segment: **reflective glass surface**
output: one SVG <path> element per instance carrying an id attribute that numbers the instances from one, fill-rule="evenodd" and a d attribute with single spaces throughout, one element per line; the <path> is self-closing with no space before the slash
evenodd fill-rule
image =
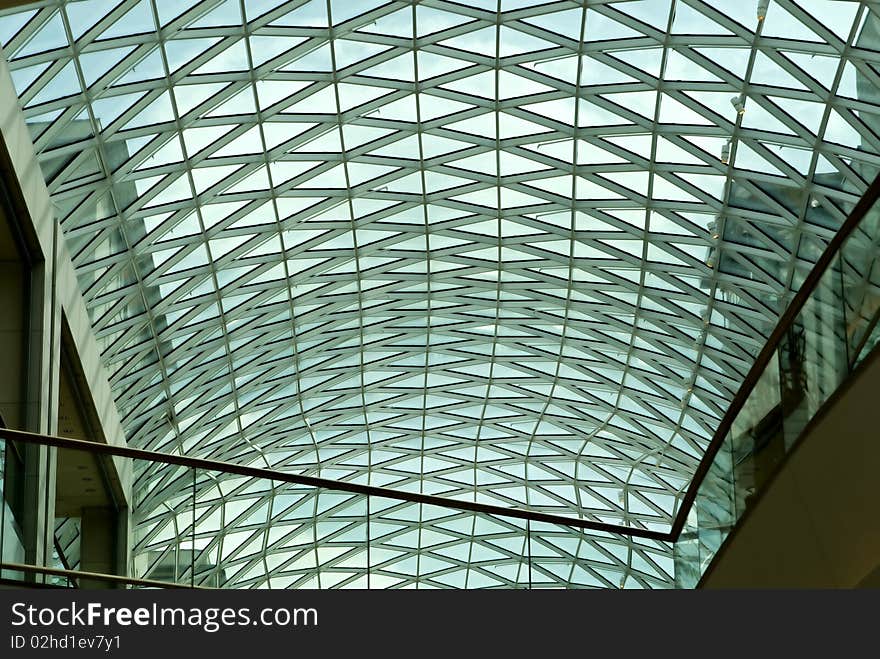
<path id="1" fill-rule="evenodd" d="M 772 482 L 788 453 L 797 447 L 799 438 L 809 440 L 809 426 L 816 421 L 818 414 L 868 356 L 877 341 L 880 289 L 876 274 L 880 258 L 880 203 L 875 196 L 862 218 L 833 253 L 833 257 L 809 291 L 804 303 L 775 348 L 757 383 L 736 415 L 696 492 L 694 503 L 684 520 L 684 527 L 674 546 L 676 584 L 681 587 L 695 587 L 742 516 L 758 501 L 764 488 Z"/>
<path id="2" fill-rule="evenodd" d="M 665 532 L 719 421 L 786 303 L 879 168 L 878 20 L 871 2 L 827 0 L 710 3 L 697 0 L 591 2 L 530 0 L 404 1 L 91 0 L 38 3 L 0 12 L 0 37 L 83 290 L 131 445 L 391 488 Z M 145 539 L 176 496 L 160 475 L 146 468 L 137 482 L 143 516 L 135 520 Z M 295 551 L 283 541 L 254 543 L 255 556 Z M 255 485 L 248 504 L 257 514 L 276 495 Z M 218 532 L 233 536 L 245 522 L 232 515 Z M 569 529 L 572 543 L 589 535 Z M 243 574 L 247 585 L 267 583 Z"/>

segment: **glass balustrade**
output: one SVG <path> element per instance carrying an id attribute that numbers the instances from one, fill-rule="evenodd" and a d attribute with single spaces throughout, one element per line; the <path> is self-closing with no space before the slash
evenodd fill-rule
<path id="1" fill-rule="evenodd" d="M 880 204 L 876 201 L 835 253 L 797 315 L 788 326 L 770 359 L 734 420 L 700 485 L 675 548 L 676 582 L 679 587 L 694 587 L 738 521 L 750 506 L 816 414 L 873 349 L 880 338 L 880 253 L 878 225 L 880 218 Z"/>

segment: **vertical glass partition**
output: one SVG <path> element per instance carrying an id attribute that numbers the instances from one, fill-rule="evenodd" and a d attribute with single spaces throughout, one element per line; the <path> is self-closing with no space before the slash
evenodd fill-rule
<path id="1" fill-rule="evenodd" d="M 152 459 L 110 457 L 102 444 L 90 451 L 64 447 L 69 463 L 84 463 L 88 460 L 124 462 L 134 473 L 132 525 L 137 530 L 128 564 L 122 574 L 87 569 L 112 553 L 111 547 L 101 547 L 98 540 L 109 537 L 113 519 L 94 514 L 95 505 L 85 506 L 81 518 L 70 516 L 56 525 L 56 564 L 46 571 L 48 584 L 65 587 L 106 588 L 179 586 L 209 588 L 517 588 L 660 588 L 668 586 L 673 574 L 669 543 L 460 509 L 453 500 L 446 506 L 292 483 L 281 473 L 278 478 L 243 475 L 232 470 L 197 468 L 164 462 L 160 455 Z M 73 502 L 65 501 L 66 510 L 72 512 Z"/>
<path id="2" fill-rule="evenodd" d="M 805 302 L 782 336 L 771 358 L 735 418 L 698 489 L 694 503 L 675 547 L 676 583 L 679 587 L 694 587 L 737 522 L 751 505 L 816 414 L 879 341 L 880 283 L 878 219 L 880 215 L 880 203 L 876 202 L 842 244 L 811 290 Z"/>
<path id="3" fill-rule="evenodd" d="M 136 459 L 134 469 L 163 469 L 165 509 L 153 508 L 148 491 L 141 493 L 139 508 L 156 512 L 141 520 L 135 512 L 138 527 L 147 530 L 135 540 L 131 577 L 213 588 L 525 588 L 570 587 L 643 588 L 660 587 L 672 577 L 668 543 L 581 530 L 379 496 L 354 493 L 216 471 L 164 465 L 139 465 Z"/>
<path id="4" fill-rule="evenodd" d="M 850 364 L 855 366 L 870 352 L 880 339 L 880 271 L 880 232 L 878 228 L 880 213 L 872 212 L 866 216 L 843 246 L 840 253 L 840 263 L 848 353 Z"/>
<path id="5" fill-rule="evenodd" d="M 22 491 L 23 461 L 15 445 L 0 438 L 0 554 L 3 563 L 23 563 L 25 555 L 24 542 L 20 520 L 22 500 Z M 14 571 L 0 569 L 0 578 L 13 579 L 21 578 L 21 574 Z"/>

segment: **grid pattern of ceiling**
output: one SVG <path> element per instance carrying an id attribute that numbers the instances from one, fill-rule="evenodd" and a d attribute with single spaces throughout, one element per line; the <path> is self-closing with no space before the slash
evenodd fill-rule
<path id="1" fill-rule="evenodd" d="M 399 1 L 91 0 L 35 3 L 0 16 L 0 36 L 84 292 L 130 442 L 145 447 L 665 533 L 714 429 L 788 298 L 880 164 L 877 30 L 871 2 L 821 0 L 709 3 L 696 0 L 539 0 Z M 673 579 L 669 544 L 564 528 L 526 529 L 526 523 L 446 510 L 456 530 L 440 542 L 425 539 L 443 526 L 417 504 L 395 504 L 407 514 L 360 512 L 364 497 L 300 492 L 282 506 L 274 488 L 219 479 L 198 496 L 203 522 L 223 513 L 223 524 L 191 540 L 174 511 L 190 482 L 147 466 L 140 470 L 139 551 L 154 556 L 172 546 L 201 550 L 232 585 L 315 585 L 315 570 L 344 575 L 322 585 L 362 584 L 352 556 L 381 571 L 386 585 L 522 586 L 522 564 L 535 542 L 551 556 L 536 585 L 663 586 Z M 318 555 L 338 543 L 317 528 L 372 528 L 396 524 L 380 566 L 366 541 Z"/>

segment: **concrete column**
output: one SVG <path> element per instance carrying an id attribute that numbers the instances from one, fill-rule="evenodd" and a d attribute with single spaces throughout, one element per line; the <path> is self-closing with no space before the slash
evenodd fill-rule
<path id="1" fill-rule="evenodd" d="M 4 258 L 0 263 L 0 362 L 5 367 L 0 375 L 0 414 L 7 427 L 38 432 L 55 432 L 54 412 L 57 388 L 59 310 L 55 301 L 50 266 L 37 263 L 30 272 L 23 258 L 10 258 L 16 249 L 4 243 Z M 55 449 L 24 444 L 20 447 L 24 460 L 23 471 L 18 486 L 22 493 L 21 527 L 25 562 L 40 565 L 48 565 L 51 559 L 54 504 Z M 3 227 L 4 235 L 12 233 L 8 226 Z"/>
<path id="2" fill-rule="evenodd" d="M 0 261 L 0 342 L 0 361 L 3 365 L 2 374 L 0 378 L 0 417 L 7 426 L 13 428 L 20 428 L 24 427 L 25 375 L 26 346 L 25 335 L 27 325 L 26 314 L 26 294 L 25 265 L 20 261 Z"/>
<path id="3" fill-rule="evenodd" d="M 24 410 L 24 430 L 52 434 L 57 434 L 57 410 L 60 355 L 60 311 L 55 293 L 54 271 L 51 262 L 35 263 L 30 275 L 28 303 L 29 311 L 27 340 L 26 395 Z M 37 565 L 51 565 L 53 543 L 56 464 L 56 448 L 28 444 L 25 449 L 24 508 L 26 513 L 23 526 L 26 562 Z"/>
<path id="4" fill-rule="evenodd" d="M 111 507 L 83 507 L 81 517 L 80 562 L 80 569 L 87 572 L 93 572 L 105 574 L 117 574 L 117 545 L 119 530 L 117 522 L 117 512 Z M 79 585 L 82 588 L 111 588 L 114 586 L 105 582 L 88 580 L 83 579 Z"/>
<path id="5" fill-rule="evenodd" d="M 0 53 L 0 175 L 10 193 L 10 209 L 0 209 L 0 332 L 11 329 L 22 334 L 17 345 L 8 341 L 9 336 L 0 336 L 0 413 L 9 427 L 57 435 L 62 309 L 70 351 L 81 365 L 83 397 L 93 405 L 95 416 L 93 439 L 124 447 L 126 441 L 107 375 L 101 364 L 100 353 L 70 255 L 67 251 L 12 81 L 5 58 Z M 27 495 L 23 506 L 24 516 L 30 516 L 28 562 L 47 564 L 51 558 L 56 496 L 56 449 L 40 448 L 27 458 L 29 466 L 21 468 L 21 475 L 28 474 L 27 484 L 16 489 Z M 132 476 L 130 460 L 119 458 L 111 461 L 117 506 L 127 519 L 130 502 Z M 22 271 L 20 284 L 10 280 L 13 275 L 1 266 L 7 261 L 23 263 L 21 247 L 26 249 L 34 266 L 31 272 Z M 15 296 L 25 293 L 20 304 L 19 325 L 4 327 L 5 322 L 14 320 L 9 312 Z M 130 524 L 118 524 L 124 534 L 121 552 L 129 545 Z M 20 345 L 20 350 L 8 356 L 3 353 L 4 346 Z M 20 232 L 3 232 L 7 224 L 18 224 Z"/>

